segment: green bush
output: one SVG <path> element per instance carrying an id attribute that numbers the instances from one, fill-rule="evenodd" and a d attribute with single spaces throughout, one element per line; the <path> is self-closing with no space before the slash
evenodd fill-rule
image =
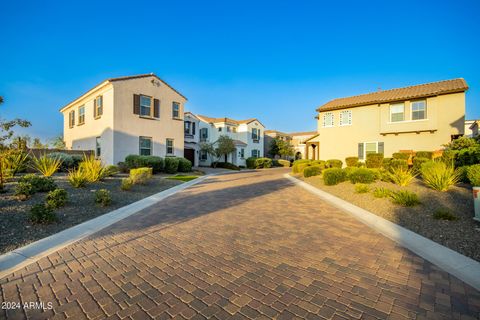
<path id="1" fill-rule="evenodd" d="M 299 160 L 295 160 L 293 163 L 293 165 L 296 164 L 304 163 L 308 163 L 312 161 L 313 160 L 305 159 L 297 159 Z"/>
<path id="2" fill-rule="evenodd" d="M 438 209 L 432 214 L 433 218 L 437 220 L 441 220 L 454 221 L 459 219 L 456 215 L 452 214 L 448 209 L 444 208 L 439 208 L 441 209 Z"/>
<path id="3" fill-rule="evenodd" d="M 456 151 L 454 163 L 455 163 L 455 167 L 459 167 L 461 166 L 479 164 L 480 162 L 480 145 L 475 146 L 464 149 Z"/>
<path id="4" fill-rule="evenodd" d="M 394 159 L 392 158 L 384 158 L 382 162 L 382 164 L 383 168 L 388 169 L 390 166 L 390 162 Z"/>
<path id="5" fill-rule="evenodd" d="M 86 186 L 86 185 L 88 181 L 87 177 L 84 171 L 78 168 L 79 169 L 71 170 L 69 172 L 67 178 L 71 185 L 75 188 L 80 188 Z"/>
<path id="6" fill-rule="evenodd" d="M 393 168 L 388 172 L 389 178 L 390 181 L 400 186 L 406 186 L 410 184 L 416 176 L 417 174 L 412 172 L 412 170 L 406 169 L 402 167 L 396 167 L 398 168 Z"/>
<path id="7" fill-rule="evenodd" d="M 105 168 L 104 172 L 104 176 L 112 176 L 120 172 L 120 168 L 118 166 L 114 165 L 109 165 Z"/>
<path id="8" fill-rule="evenodd" d="M 463 136 L 459 138 L 452 141 L 448 144 L 446 146 L 448 150 L 461 150 L 477 146 L 478 142 L 473 138 L 471 138 Z"/>
<path id="9" fill-rule="evenodd" d="M 307 167 L 311 165 L 310 161 L 308 162 L 294 163 L 294 165 L 292 167 L 292 173 L 303 173 L 303 170 Z"/>
<path id="10" fill-rule="evenodd" d="M 211 164 L 211 167 L 220 168 L 228 169 L 233 170 L 240 170 L 240 167 L 237 166 L 231 163 L 227 162 L 215 162 Z"/>
<path id="11" fill-rule="evenodd" d="M 465 183 L 470 183 L 470 180 L 468 178 L 468 168 L 471 166 L 462 166 L 458 168 L 457 169 L 459 173 L 459 181 Z"/>
<path id="12" fill-rule="evenodd" d="M 406 170 L 408 169 L 408 164 L 407 160 L 399 159 L 393 159 L 389 162 L 389 166 L 388 169 L 396 169 L 398 168 Z"/>
<path id="13" fill-rule="evenodd" d="M 479 187 L 480 187 L 480 164 L 476 164 L 469 167 L 467 171 L 467 176 L 472 186 Z"/>
<path id="14" fill-rule="evenodd" d="M 96 159 L 94 155 L 88 155 L 90 156 L 85 155 L 82 161 L 79 165 L 78 170 L 83 173 L 88 182 L 95 182 L 99 181 L 105 177 L 106 173 L 105 168 L 100 159 Z"/>
<path id="15" fill-rule="evenodd" d="M 46 224 L 54 222 L 58 219 L 52 207 L 43 203 L 39 204 L 37 204 L 31 207 L 29 218 L 31 222 L 39 224 Z"/>
<path id="16" fill-rule="evenodd" d="M 349 167 L 357 167 L 359 162 L 359 158 L 357 157 L 347 157 L 346 159 L 345 157 L 345 162 L 348 168 Z"/>
<path id="17" fill-rule="evenodd" d="M 167 160 L 157 156 L 152 156 L 132 155 L 128 155 L 125 159 L 125 164 L 129 169 L 136 168 L 145 167 L 149 167 L 153 169 L 153 173 L 158 173 L 164 170 L 166 171 L 166 164 Z M 169 159 L 173 159 L 170 156 Z M 176 172 L 177 169 L 176 168 L 174 173 Z"/>
<path id="18" fill-rule="evenodd" d="M 34 189 L 31 183 L 27 182 L 19 182 L 15 187 L 14 194 L 17 199 L 23 201 L 27 199 L 32 195 L 35 193 Z"/>
<path id="19" fill-rule="evenodd" d="M 368 185 L 367 184 L 359 183 L 357 184 L 355 184 L 355 192 L 358 193 L 368 193 L 369 191 L 370 190 Z"/>
<path id="20" fill-rule="evenodd" d="M 336 159 L 329 159 L 331 160 L 327 160 L 325 165 L 327 169 L 328 168 L 342 168 L 343 164 L 344 163 L 340 160 Z"/>
<path id="21" fill-rule="evenodd" d="M 255 169 L 255 162 L 257 158 L 258 157 L 250 157 L 246 159 L 246 165 L 248 169 Z"/>
<path id="22" fill-rule="evenodd" d="M 123 178 L 121 181 L 121 190 L 126 191 L 130 190 L 132 187 L 134 183 L 132 179 L 130 178 Z"/>
<path id="23" fill-rule="evenodd" d="M 186 158 L 180 157 L 179 160 L 178 168 L 178 172 L 188 172 L 192 171 L 192 162 Z"/>
<path id="24" fill-rule="evenodd" d="M 432 161 L 429 159 L 424 157 L 420 157 L 416 156 L 417 157 L 413 158 L 413 168 L 411 168 L 415 171 L 413 172 L 420 173 L 421 168 L 422 164 L 427 162 Z"/>
<path id="25" fill-rule="evenodd" d="M 373 193 L 374 197 L 379 198 L 385 198 L 390 196 L 391 192 L 392 191 L 388 189 L 383 187 L 378 187 L 374 189 Z"/>
<path id="26" fill-rule="evenodd" d="M 460 176 L 460 172 L 454 169 L 453 166 L 445 164 L 444 162 L 436 161 L 430 161 L 425 163 L 421 167 L 421 172 L 422 178 L 425 184 L 429 187 L 435 190 L 440 191 L 446 191 L 452 186 L 456 184 L 459 180 Z"/>
<path id="27" fill-rule="evenodd" d="M 132 180 L 133 184 L 143 184 L 152 178 L 152 173 L 153 169 L 149 167 L 145 167 L 141 168 L 135 168 L 130 170 L 130 173 L 129 178 Z"/>
<path id="28" fill-rule="evenodd" d="M 48 192 L 53 190 L 57 188 L 57 186 L 52 177 L 44 177 L 33 174 L 27 174 L 25 175 L 19 179 L 19 182 L 26 182 L 31 184 L 33 189 L 33 193 L 40 192 Z"/>
<path id="29" fill-rule="evenodd" d="M 179 163 L 179 159 L 175 157 L 166 157 L 164 160 L 164 170 L 166 173 L 173 174 L 178 172 Z"/>
<path id="30" fill-rule="evenodd" d="M 48 193 L 46 199 L 46 204 L 49 206 L 54 209 L 62 207 L 66 204 L 68 197 L 67 191 L 64 189 L 58 188 Z"/>
<path id="31" fill-rule="evenodd" d="M 304 169 L 303 174 L 306 179 L 308 177 L 320 175 L 323 169 L 321 165 L 312 165 L 314 166 L 309 166 Z"/>
<path id="32" fill-rule="evenodd" d="M 271 168 L 272 166 L 272 159 L 268 158 L 255 158 L 254 163 L 254 167 L 255 169 L 266 168 Z"/>
<path id="33" fill-rule="evenodd" d="M 370 169 L 366 168 L 358 168 L 358 169 L 350 173 L 348 178 L 353 184 L 360 183 L 368 184 L 374 182 L 376 178 L 376 174 Z"/>
<path id="34" fill-rule="evenodd" d="M 281 165 L 283 167 L 289 167 L 291 166 L 291 162 L 287 160 L 282 159 L 278 159 L 280 160 L 277 160 L 279 165 Z"/>
<path id="35" fill-rule="evenodd" d="M 383 164 L 383 157 L 384 159 L 383 153 L 370 153 L 366 155 L 366 167 L 369 168 L 381 168 Z"/>
<path id="36" fill-rule="evenodd" d="M 426 158 L 430 160 L 434 159 L 433 158 L 433 152 L 429 151 L 417 151 L 415 155 L 416 158 Z"/>
<path id="37" fill-rule="evenodd" d="M 342 169 L 338 168 L 328 168 L 323 171 L 323 176 L 324 184 L 327 185 L 335 185 L 346 180 L 346 174 Z"/>
<path id="38" fill-rule="evenodd" d="M 318 165 L 322 166 L 323 169 L 327 168 L 326 167 L 326 161 L 322 160 L 311 160 L 310 163 L 312 165 Z"/>
<path id="39" fill-rule="evenodd" d="M 405 153 L 400 152 L 396 153 L 393 153 L 392 157 L 394 158 L 392 159 L 408 160 L 410 158 L 410 154 L 409 153 Z"/>
<path id="40" fill-rule="evenodd" d="M 421 203 L 418 197 L 415 193 L 405 190 L 401 190 L 399 191 L 393 191 L 390 195 L 391 199 L 393 203 L 408 207 L 411 207 Z"/>
<path id="41" fill-rule="evenodd" d="M 343 169 L 345 173 L 347 181 L 348 180 L 350 180 L 350 176 L 359 169 L 361 168 L 358 167 L 347 167 Z"/>
<path id="42" fill-rule="evenodd" d="M 129 169 L 130 170 L 125 162 L 118 162 L 117 166 L 118 166 L 119 171 L 123 173 L 129 173 Z"/>
<path id="43" fill-rule="evenodd" d="M 57 159 L 61 160 L 60 171 L 66 172 L 70 169 L 74 169 L 75 163 L 73 156 L 69 154 L 61 152 L 54 152 L 47 155 L 50 158 Z"/>
<path id="44" fill-rule="evenodd" d="M 95 203 L 100 204 L 100 205 L 105 207 L 110 205 L 112 201 L 111 195 L 109 190 L 104 189 L 100 189 L 96 191 L 95 192 L 95 200 L 94 198 Z"/>

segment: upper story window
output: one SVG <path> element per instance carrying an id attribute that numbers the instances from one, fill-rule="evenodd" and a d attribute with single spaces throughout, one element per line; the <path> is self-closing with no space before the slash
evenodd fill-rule
<path id="1" fill-rule="evenodd" d="M 322 120 L 322 127 L 333 127 L 334 125 L 334 114 L 332 112 L 328 112 L 324 114 Z"/>
<path id="2" fill-rule="evenodd" d="M 237 128 L 236 127 L 232 127 L 232 132 L 235 133 L 237 132 Z"/>
<path id="3" fill-rule="evenodd" d="M 140 155 L 145 155 L 147 156 L 152 155 L 152 138 L 150 137 L 139 137 L 139 151 Z"/>
<path id="4" fill-rule="evenodd" d="M 96 98 L 95 97 L 94 104 L 94 117 L 97 118 L 101 117 L 103 114 L 103 95 L 102 97 L 101 95 Z"/>
<path id="5" fill-rule="evenodd" d="M 200 131 L 200 141 L 206 141 L 208 138 L 208 129 L 206 128 L 201 128 Z"/>
<path id="6" fill-rule="evenodd" d="M 226 126 L 226 132 L 230 132 L 231 131 L 231 127 L 230 126 Z"/>
<path id="7" fill-rule="evenodd" d="M 150 97 L 141 95 L 140 98 L 140 116 L 145 116 L 150 117 L 152 113 L 152 98 Z"/>
<path id="8" fill-rule="evenodd" d="M 254 128 L 252 130 L 252 139 L 255 140 L 259 140 L 260 138 L 260 129 Z"/>
<path id="9" fill-rule="evenodd" d="M 390 122 L 400 122 L 405 120 L 405 107 L 404 103 L 398 103 L 394 104 L 391 104 L 390 107 Z"/>
<path id="10" fill-rule="evenodd" d="M 169 155 L 173 155 L 174 153 L 174 140 L 172 139 L 167 138 L 166 141 L 166 154 Z"/>
<path id="11" fill-rule="evenodd" d="M 80 106 L 78 110 L 78 125 L 81 125 L 85 123 L 85 106 Z"/>
<path id="12" fill-rule="evenodd" d="M 221 132 L 222 131 L 222 127 L 218 127 L 218 131 Z"/>
<path id="13" fill-rule="evenodd" d="M 187 121 L 185 121 L 184 124 L 184 133 L 188 135 L 195 135 L 195 122 Z"/>
<path id="14" fill-rule="evenodd" d="M 412 112 L 411 116 L 412 116 L 411 120 L 420 120 L 425 119 L 427 118 L 426 109 L 426 102 L 425 100 L 421 100 L 419 101 L 415 101 L 411 103 L 411 112 Z"/>
<path id="15" fill-rule="evenodd" d="M 69 112 L 69 127 L 72 128 L 74 127 L 75 123 L 75 111 L 73 110 Z"/>
<path id="16" fill-rule="evenodd" d="M 344 110 L 340 112 L 340 126 L 352 125 L 352 111 L 350 110 Z"/>
<path id="17" fill-rule="evenodd" d="M 177 102 L 173 102 L 172 105 L 172 117 L 176 119 L 179 119 L 180 117 L 180 104 Z"/>

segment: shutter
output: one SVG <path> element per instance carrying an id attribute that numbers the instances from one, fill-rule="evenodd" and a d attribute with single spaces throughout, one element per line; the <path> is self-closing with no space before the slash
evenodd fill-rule
<path id="1" fill-rule="evenodd" d="M 195 127 L 196 123 L 194 122 L 191 123 L 192 129 L 192 135 L 195 135 L 195 130 L 196 128 Z"/>
<path id="2" fill-rule="evenodd" d="M 378 142 L 378 153 L 380 153 L 384 154 L 384 142 Z"/>
<path id="3" fill-rule="evenodd" d="M 358 156 L 359 160 L 364 160 L 363 156 L 364 154 L 364 143 L 358 143 Z"/>
<path id="4" fill-rule="evenodd" d="M 137 115 L 141 114 L 140 113 L 140 95 L 134 94 L 133 97 L 133 113 Z"/>
<path id="5" fill-rule="evenodd" d="M 93 107 L 94 111 L 94 118 L 98 117 L 97 116 L 97 99 L 94 99 Z"/>
<path id="6" fill-rule="evenodd" d="M 72 128 L 75 124 L 75 111 L 72 111 Z"/>
<path id="7" fill-rule="evenodd" d="M 159 118 L 160 116 L 159 111 L 160 113 L 160 103 L 159 99 L 154 99 L 154 116 L 155 118 Z"/>

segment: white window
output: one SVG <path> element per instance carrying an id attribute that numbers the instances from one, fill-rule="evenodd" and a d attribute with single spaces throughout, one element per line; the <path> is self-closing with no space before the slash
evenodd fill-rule
<path id="1" fill-rule="evenodd" d="M 103 114 L 103 96 L 99 96 L 95 99 L 94 106 L 94 117 L 97 118 L 101 117 Z"/>
<path id="2" fill-rule="evenodd" d="M 78 110 L 78 125 L 81 125 L 85 123 L 85 106 L 80 106 Z"/>
<path id="3" fill-rule="evenodd" d="M 412 120 L 420 120 L 425 119 L 427 118 L 426 111 L 426 101 L 424 100 L 420 100 L 422 101 L 415 101 L 411 103 Z"/>
<path id="4" fill-rule="evenodd" d="M 254 157 L 260 157 L 260 150 L 256 149 L 252 149 L 251 152 L 251 156 Z"/>
<path id="5" fill-rule="evenodd" d="M 258 141 L 260 137 L 260 129 L 254 128 L 252 130 L 252 139 Z"/>
<path id="6" fill-rule="evenodd" d="M 390 122 L 400 122 L 405 120 L 405 108 L 404 103 L 399 103 L 395 104 L 391 104 L 390 107 Z"/>
<path id="7" fill-rule="evenodd" d="M 172 117 L 176 119 L 180 118 L 180 106 L 178 102 L 173 102 L 172 105 Z"/>
<path id="8" fill-rule="evenodd" d="M 344 110 L 340 112 L 340 126 L 352 125 L 352 111 L 350 110 Z"/>
<path id="9" fill-rule="evenodd" d="M 203 150 L 201 150 L 200 153 L 200 160 L 202 161 L 206 161 L 208 156 L 207 152 Z"/>
<path id="10" fill-rule="evenodd" d="M 101 156 L 101 137 L 96 137 L 96 156 L 99 157 Z"/>
<path id="11" fill-rule="evenodd" d="M 245 149 L 243 148 L 241 148 L 240 153 L 240 157 L 243 159 L 245 156 Z"/>
<path id="12" fill-rule="evenodd" d="M 168 139 L 167 137 L 166 142 L 166 151 L 167 155 L 173 155 L 174 153 L 174 140 L 172 139 Z"/>
<path id="13" fill-rule="evenodd" d="M 322 127 L 333 127 L 334 125 L 334 114 L 332 112 L 328 112 L 324 114 L 322 120 Z"/>
<path id="14" fill-rule="evenodd" d="M 358 144 L 358 156 L 359 160 L 366 160 L 368 154 L 375 153 L 384 153 L 384 142 L 381 142 L 375 141 L 373 142 L 362 142 Z"/>
<path id="15" fill-rule="evenodd" d="M 208 129 L 206 128 L 201 128 L 200 131 L 200 141 L 207 141 L 208 139 Z"/>
<path id="16" fill-rule="evenodd" d="M 75 111 L 73 110 L 69 112 L 69 127 L 72 128 L 74 127 L 75 123 Z"/>
<path id="17" fill-rule="evenodd" d="M 151 111 L 152 109 L 152 101 L 151 97 L 145 96 L 141 95 L 143 96 L 140 96 L 140 116 L 145 116 L 150 117 L 152 113 Z"/>
<path id="18" fill-rule="evenodd" d="M 191 122 L 189 121 L 185 121 L 184 124 L 184 133 L 186 134 L 190 134 L 191 128 Z"/>
<path id="19" fill-rule="evenodd" d="M 140 155 L 148 155 L 146 156 L 152 155 L 152 138 L 150 137 L 139 137 L 139 151 Z"/>

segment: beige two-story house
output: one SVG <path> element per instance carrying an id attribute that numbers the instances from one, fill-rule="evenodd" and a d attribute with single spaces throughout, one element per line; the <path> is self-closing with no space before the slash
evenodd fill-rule
<path id="1" fill-rule="evenodd" d="M 184 105 L 188 99 L 153 73 L 133 76 L 107 79 L 60 109 L 64 117 L 64 139 L 67 149 L 80 150 L 95 150 L 95 154 L 106 164 L 116 164 L 124 160 L 128 154 L 184 157 Z"/>
<path id="2" fill-rule="evenodd" d="M 355 96 L 331 100 L 318 108 L 318 135 L 308 140 L 310 158 L 326 160 L 331 159 L 339 159 L 343 161 L 348 156 L 358 156 L 360 160 L 365 160 L 366 154 L 376 152 L 383 153 L 388 158 L 394 153 L 404 150 L 423 151 L 432 151 L 442 149 L 443 145 L 464 134 L 465 108 L 465 92 L 469 89 L 464 79 L 454 79 L 394 89 L 381 91 Z"/>

